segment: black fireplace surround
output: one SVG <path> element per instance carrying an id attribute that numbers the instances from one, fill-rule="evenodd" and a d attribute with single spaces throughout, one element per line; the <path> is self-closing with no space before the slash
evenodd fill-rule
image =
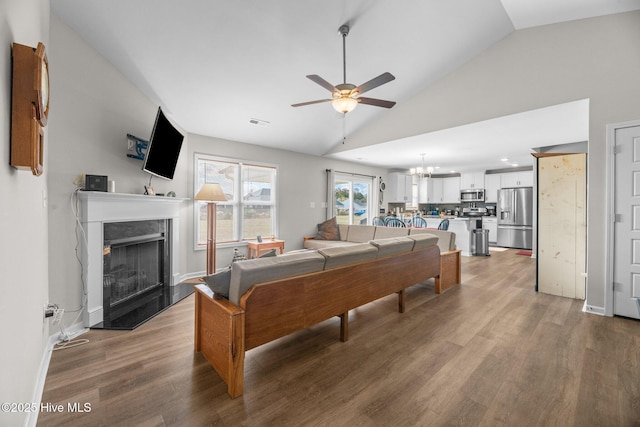
<path id="1" fill-rule="evenodd" d="M 170 219 L 105 223 L 104 228 L 103 267 L 103 321 L 92 328 L 115 329 L 133 329 L 184 297 L 183 292 L 172 293 L 170 283 L 171 272 L 170 235 Z"/>

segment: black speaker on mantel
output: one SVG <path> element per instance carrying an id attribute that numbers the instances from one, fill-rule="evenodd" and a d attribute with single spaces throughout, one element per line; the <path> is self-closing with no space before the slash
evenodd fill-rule
<path id="1" fill-rule="evenodd" d="M 99 175 L 85 175 L 85 191 L 98 191 L 107 192 L 108 184 L 108 177 Z"/>

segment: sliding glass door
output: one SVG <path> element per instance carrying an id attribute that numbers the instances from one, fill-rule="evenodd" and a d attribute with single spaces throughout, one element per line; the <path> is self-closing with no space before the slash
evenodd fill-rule
<path id="1" fill-rule="evenodd" d="M 372 193 L 373 195 L 373 178 L 335 173 L 334 181 L 335 203 L 334 209 L 338 224 L 370 224 L 374 214 Z"/>

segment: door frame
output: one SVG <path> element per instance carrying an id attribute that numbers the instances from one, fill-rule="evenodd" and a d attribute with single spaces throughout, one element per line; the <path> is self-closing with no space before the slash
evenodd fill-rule
<path id="1" fill-rule="evenodd" d="M 640 126 L 640 119 L 631 121 L 609 124 L 606 127 L 606 186 L 605 190 L 606 198 L 606 216 L 605 239 L 606 250 L 605 275 L 606 282 L 605 284 L 604 315 L 611 317 L 614 315 L 614 296 L 613 283 L 614 271 L 613 267 L 615 243 L 614 238 L 615 216 L 615 190 L 615 153 L 616 131 L 624 128 Z"/>

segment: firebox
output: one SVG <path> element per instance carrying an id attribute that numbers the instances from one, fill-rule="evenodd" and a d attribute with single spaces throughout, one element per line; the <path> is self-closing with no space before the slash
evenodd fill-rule
<path id="1" fill-rule="evenodd" d="M 102 323 L 93 327 L 111 329 L 132 329 L 154 316 L 171 304 L 169 280 L 170 276 L 170 252 L 168 219 L 104 223 L 103 272 L 103 306 L 104 314 Z"/>

